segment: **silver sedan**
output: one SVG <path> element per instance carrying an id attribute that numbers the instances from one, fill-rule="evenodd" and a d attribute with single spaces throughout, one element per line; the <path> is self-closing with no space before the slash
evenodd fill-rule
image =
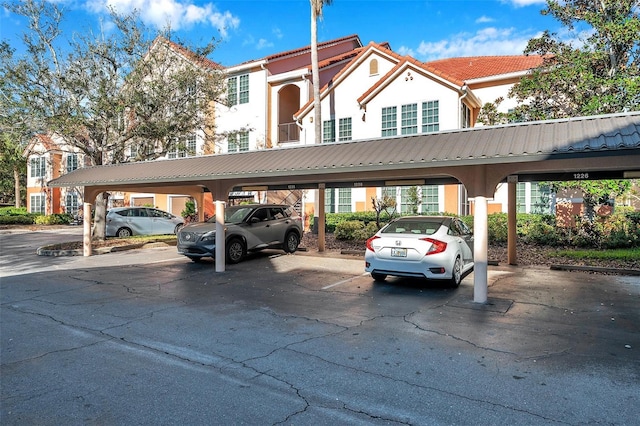
<path id="1" fill-rule="evenodd" d="M 365 271 L 371 273 L 372 278 L 377 281 L 384 281 L 388 275 L 394 276 L 444 280 L 448 280 L 453 287 L 457 287 L 464 276 L 473 270 L 473 234 L 460 218 L 445 216 L 409 216 L 396 219 L 381 229 L 366 242 Z"/>

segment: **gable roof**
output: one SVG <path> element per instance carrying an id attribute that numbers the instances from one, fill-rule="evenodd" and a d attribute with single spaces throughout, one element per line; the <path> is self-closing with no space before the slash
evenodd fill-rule
<path id="1" fill-rule="evenodd" d="M 61 150 L 60 146 L 56 143 L 50 135 L 46 134 L 35 134 L 31 139 L 25 148 L 23 152 L 23 156 L 27 157 L 32 154 L 36 153 L 40 154 L 52 151 L 59 151 Z M 35 149 L 37 145 L 41 145 L 44 148 L 44 152 L 39 152 L 41 151 Z"/>
<path id="2" fill-rule="evenodd" d="M 219 64 L 203 56 L 197 54 L 191 50 L 177 43 L 160 36 L 155 39 L 150 48 L 150 52 L 156 46 L 163 44 L 187 60 L 191 62 L 213 70 L 223 70 L 224 68 Z"/>
<path id="3" fill-rule="evenodd" d="M 548 160 L 590 158 L 596 156 L 623 155 L 640 170 L 640 142 L 640 112 L 522 123 L 397 137 L 270 149 L 266 150 L 134 163 L 128 163 L 82 168 L 48 182 L 51 187 L 119 185 L 159 185 L 198 184 L 213 180 L 225 180 L 261 183 L 268 179 L 292 183 L 299 179 L 311 179 L 321 175 L 326 183 L 338 179 L 347 179 L 367 172 L 375 174 L 386 170 L 407 171 L 414 169 L 428 170 L 435 174 L 440 167 L 542 162 L 546 165 Z M 621 167 L 617 161 L 606 163 L 609 168 Z"/>
<path id="4" fill-rule="evenodd" d="M 544 57 L 539 55 L 519 55 L 517 56 L 487 56 L 463 57 L 443 59 L 427 62 L 424 65 L 428 67 L 460 81 L 464 81 L 519 72 L 524 72 L 542 66 Z"/>
<path id="5" fill-rule="evenodd" d="M 322 87 L 320 91 L 321 100 L 325 97 L 340 84 L 343 79 L 358 66 L 369 56 L 374 52 L 376 52 L 396 62 L 394 68 L 375 82 L 369 89 L 358 98 L 358 102 L 363 103 L 377 93 L 391 81 L 403 68 L 410 67 L 423 73 L 452 87 L 461 88 L 466 82 L 450 74 L 444 69 L 438 68 L 422 62 L 410 56 L 403 56 L 398 54 L 391 50 L 388 43 L 380 43 L 370 42 L 367 46 L 354 50 L 353 53 L 357 53 L 349 63 L 339 72 L 335 75 L 333 79 Z M 293 116 L 297 119 L 309 113 L 313 108 L 314 99 L 312 97 L 308 102 L 297 111 Z"/>

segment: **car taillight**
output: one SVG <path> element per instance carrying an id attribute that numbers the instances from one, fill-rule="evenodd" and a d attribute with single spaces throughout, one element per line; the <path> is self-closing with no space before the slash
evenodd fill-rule
<path id="1" fill-rule="evenodd" d="M 374 252 L 376 252 L 375 251 L 372 244 L 373 244 L 373 241 L 381 237 L 378 236 L 374 236 L 366 240 L 366 248 L 371 251 Z"/>
<path id="2" fill-rule="evenodd" d="M 435 239 L 429 238 L 421 238 L 421 240 L 426 241 L 431 243 L 432 245 L 425 255 L 428 255 L 435 254 L 444 252 L 447 246 L 447 243 Z"/>

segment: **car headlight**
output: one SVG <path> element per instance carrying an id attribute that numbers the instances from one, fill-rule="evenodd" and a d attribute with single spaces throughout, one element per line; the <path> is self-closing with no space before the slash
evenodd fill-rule
<path id="1" fill-rule="evenodd" d="M 215 235 L 216 235 L 215 231 L 204 233 L 201 239 L 203 241 L 215 241 Z"/>

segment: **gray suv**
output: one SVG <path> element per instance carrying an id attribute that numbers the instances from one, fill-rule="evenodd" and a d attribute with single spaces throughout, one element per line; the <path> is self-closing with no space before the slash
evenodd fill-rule
<path id="1" fill-rule="evenodd" d="M 233 264 L 240 262 L 248 252 L 256 251 L 268 248 L 280 248 L 289 254 L 296 251 L 302 236 L 302 219 L 293 207 L 287 205 L 269 204 L 246 204 L 233 206 L 225 208 L 225 226 L 226 262 Z M 205 222 L 186 225 L 178 233 L 177 249 L 179 254 L 183 254 L 193 261 L 198 261 L 203 257 L 215 257 L 215 233 L 216 221 L 215 216 Z"/>

